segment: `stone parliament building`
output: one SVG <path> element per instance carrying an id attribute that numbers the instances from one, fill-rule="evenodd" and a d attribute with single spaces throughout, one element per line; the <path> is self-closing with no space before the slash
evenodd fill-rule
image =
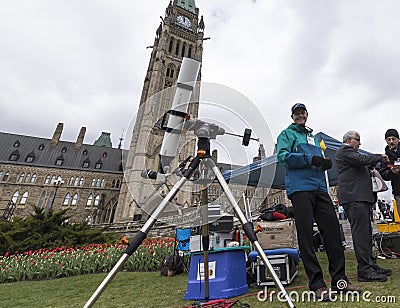
<path id="1" fill-rule="evenodd" d="M 121 144 L 116 148 L 112 147 L 109 133 L 102 132 L 101 136 L 91 145 L 84 143 L 86 128 L 82 127 L 75 142 L 61 140 L 63 123 L 58 124 L 51 139 L 0 132 L 0 219 L 11 220 L 14 215 L 25 217 L 32 213 L 32 206 L 56 210 L 68 208 L 73 222 L 86 221 L 91 224 L 125 223 L 147 214 L 143 212 L 143 204 L 151 200 L 153 186 L 148 179 L 144 180 L 141 176 L 142 170 L 147 169 L 157 170 L 159 153 L 164 133 L 159 127 L 159 122 L 164 113 L 171 108 L 175 85 L 183 57 L 191 58 L 202 62 L 205 23 L 196 6 L 194 0 L 175 0 L 169 2 L 156 33 L 147 72 L 145 78 L 137 116 L 128 151 L 121 149 Z M 230 185 L 232 191 L 240 206 L 243 206 L 243 194 L 250 198 L 252 208 L 268 207 L 277 203 L 289 204 L 284 191 Z M 196 189 L 188 187 L 173 202 L 181 208 L 189 208 L 200 204 L 200 195 Z M 181 137 L 181 149 L 176 164 L 195 152 L 195 137 L 190 133 Z M 208 188 L 209 198 L 223 204 L 227 203 L 223 196 L 219 196 L 220 190 L 218 183 L 213 183 Z M 195 88 L 188 112 L 196 118 L 199 106 L 195 99 L 199 97 L 199 89 Z M 218 163 L 220 170 L 226 170 L 239 167 Z M 165 190 L 161 190 L 153 202 L 157 203 L 165 194 Z M 255 160 L 265 157 L 262 145 Z M 150 99 L 161 90 L 163 94 L 159 99 Z M 214 160 L 217 161 L 217 152 L 213 151 Z M 197 80 L 201 81 L 201 69 Z"/>

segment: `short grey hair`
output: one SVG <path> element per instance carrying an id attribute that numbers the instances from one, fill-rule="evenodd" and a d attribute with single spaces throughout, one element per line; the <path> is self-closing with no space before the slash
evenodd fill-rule
<path id="1" fill-rule="evenodd" d="M 350 131 L 346 132 L 343 136 L 343 143 L 347 143 L 345 142 L 349 140 L 349 139 L 356 138 L 354 137 L 358 134 L 359 136 L 359 133 L 355 131 Z"/>

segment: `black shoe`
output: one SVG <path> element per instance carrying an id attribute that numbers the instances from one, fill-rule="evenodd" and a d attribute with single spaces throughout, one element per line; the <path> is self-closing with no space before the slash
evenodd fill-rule
<path id="1" fill-rule="evenodd" d="M 372 266 L 375 272 L 377 272 L 378 274 L 387 275 L 385 276 L 390 276 L 392 274 L 392 270 L 390 269 L 381 268 L 381 267 L 376 264 Z"/>
<path id="2" fill-rule="evenodd" d="M 327 302 L 331 301 L 330 296 L 330 290 L 326 287 L 322 287 L 314 291 L 315 296 L 317 301 L 322 302 Z"/>
<path id="3" fill-rule="evenodd" d="M 358 277 L 358 281 L 361 282 L 383 282 L 387 281 L 387 276 L 382 274 L 380 274 L 375 271 L 370 271 L 370 272 L 360 275 L 359 273 Z"/>

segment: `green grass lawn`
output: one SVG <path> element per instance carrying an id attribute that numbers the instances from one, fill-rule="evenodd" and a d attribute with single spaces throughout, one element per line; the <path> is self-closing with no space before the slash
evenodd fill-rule
<path id="1" fill-rule="evenodd" d="M 186 273 L 171 277 L 160 276 L 160 272 L 119 272 L 97 301 L 95 307 L 136 307 L 140 308 L 149 307 L 182 307 L 191 305 L 194 301 L 187 301 L 183 300 L 186 290 L 188 277 Z M 41 281 L 8 283 L 0 285 L 0 307 L 83 307 L 86 302 L 103 280 L 106 274 L 96 274 Z M 317 303 L 297 302 L 295 307 L 377 307 L 381 308 L 390 307 L 399 307 L 400 299 L 400 259 L 378 260 L 381 266 L 393 269 L 393 273 L 385 283 L 358 283 L 355 278 L 356 272 L 356 264 L 354 252 L 346 252 L 346 272 L 352 282 L 361 286 L 363 290 L 371 292 L 369 298 L 371 302 L 360 301 L 360 303 L 340 301 L 325 303 Z M 260 302 L 257 298 L 257 293 L 263 288 L 251 287 L 248 293 L 233 299 L 239 299 L 242 303 L 246 303 L 253 307 L 286 307 L 286 304 L 277 301 L 269 302 Z M 300 292 L 308 290 L 307 284 L 308 282 L 302 264 L 300 263 L 299 271 L 293 282 L 285 288 L 289 293 L 295 291 Z M 396 296 L 396 303 L 388 303 L 376 302 L 384 296 Z M 323 269 L 327 273 L 327 259 L 325 253 L 318 253 Z M 329 275 L 325 274 L 325 279 L 330 279 Z M 240 307 L 238 304 L 233 307 Z"/>

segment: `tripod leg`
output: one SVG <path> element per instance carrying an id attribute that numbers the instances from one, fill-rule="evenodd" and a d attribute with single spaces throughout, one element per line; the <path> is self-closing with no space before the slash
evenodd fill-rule
<path id="1" fill-rule="evenodd" d="M 148 232 L 152 227 L 165 209 L 170 201 L 173 199 L 180 189 L 191 176 L 194 171 L 198 166 L 200 162 L 200 158 L 195 157 L 192 161 L 187 170 L 182 177 L 173 187 L 157 208 L 154 211 L 141 229 L 134 237 L 119 260 L 90 298 L 85 305 L 84 308 L 92 307 L 98 298 L 118 272 L 122 269 L 127 259 L 133 254 L 143 241 L 146 237 Z"/>
<path id="2" fill-rule="evenodd" d="M 279 288 L 283 296 L 286 300 L 287 306 L 291 308 L 295 306 L 287 292 L 275 272 L 264 251 L 259 243 L 253 227 L 252 223 L 247 220 L 235 199 L 226 182 L 217 166 L 214 165 L 212 169 L 216 177 L 233 208 L 237 216 L 240 221 L 247 236 L 256 249 L 265 266 L 266 266 L 271 274 L 276 286 Z"/>

